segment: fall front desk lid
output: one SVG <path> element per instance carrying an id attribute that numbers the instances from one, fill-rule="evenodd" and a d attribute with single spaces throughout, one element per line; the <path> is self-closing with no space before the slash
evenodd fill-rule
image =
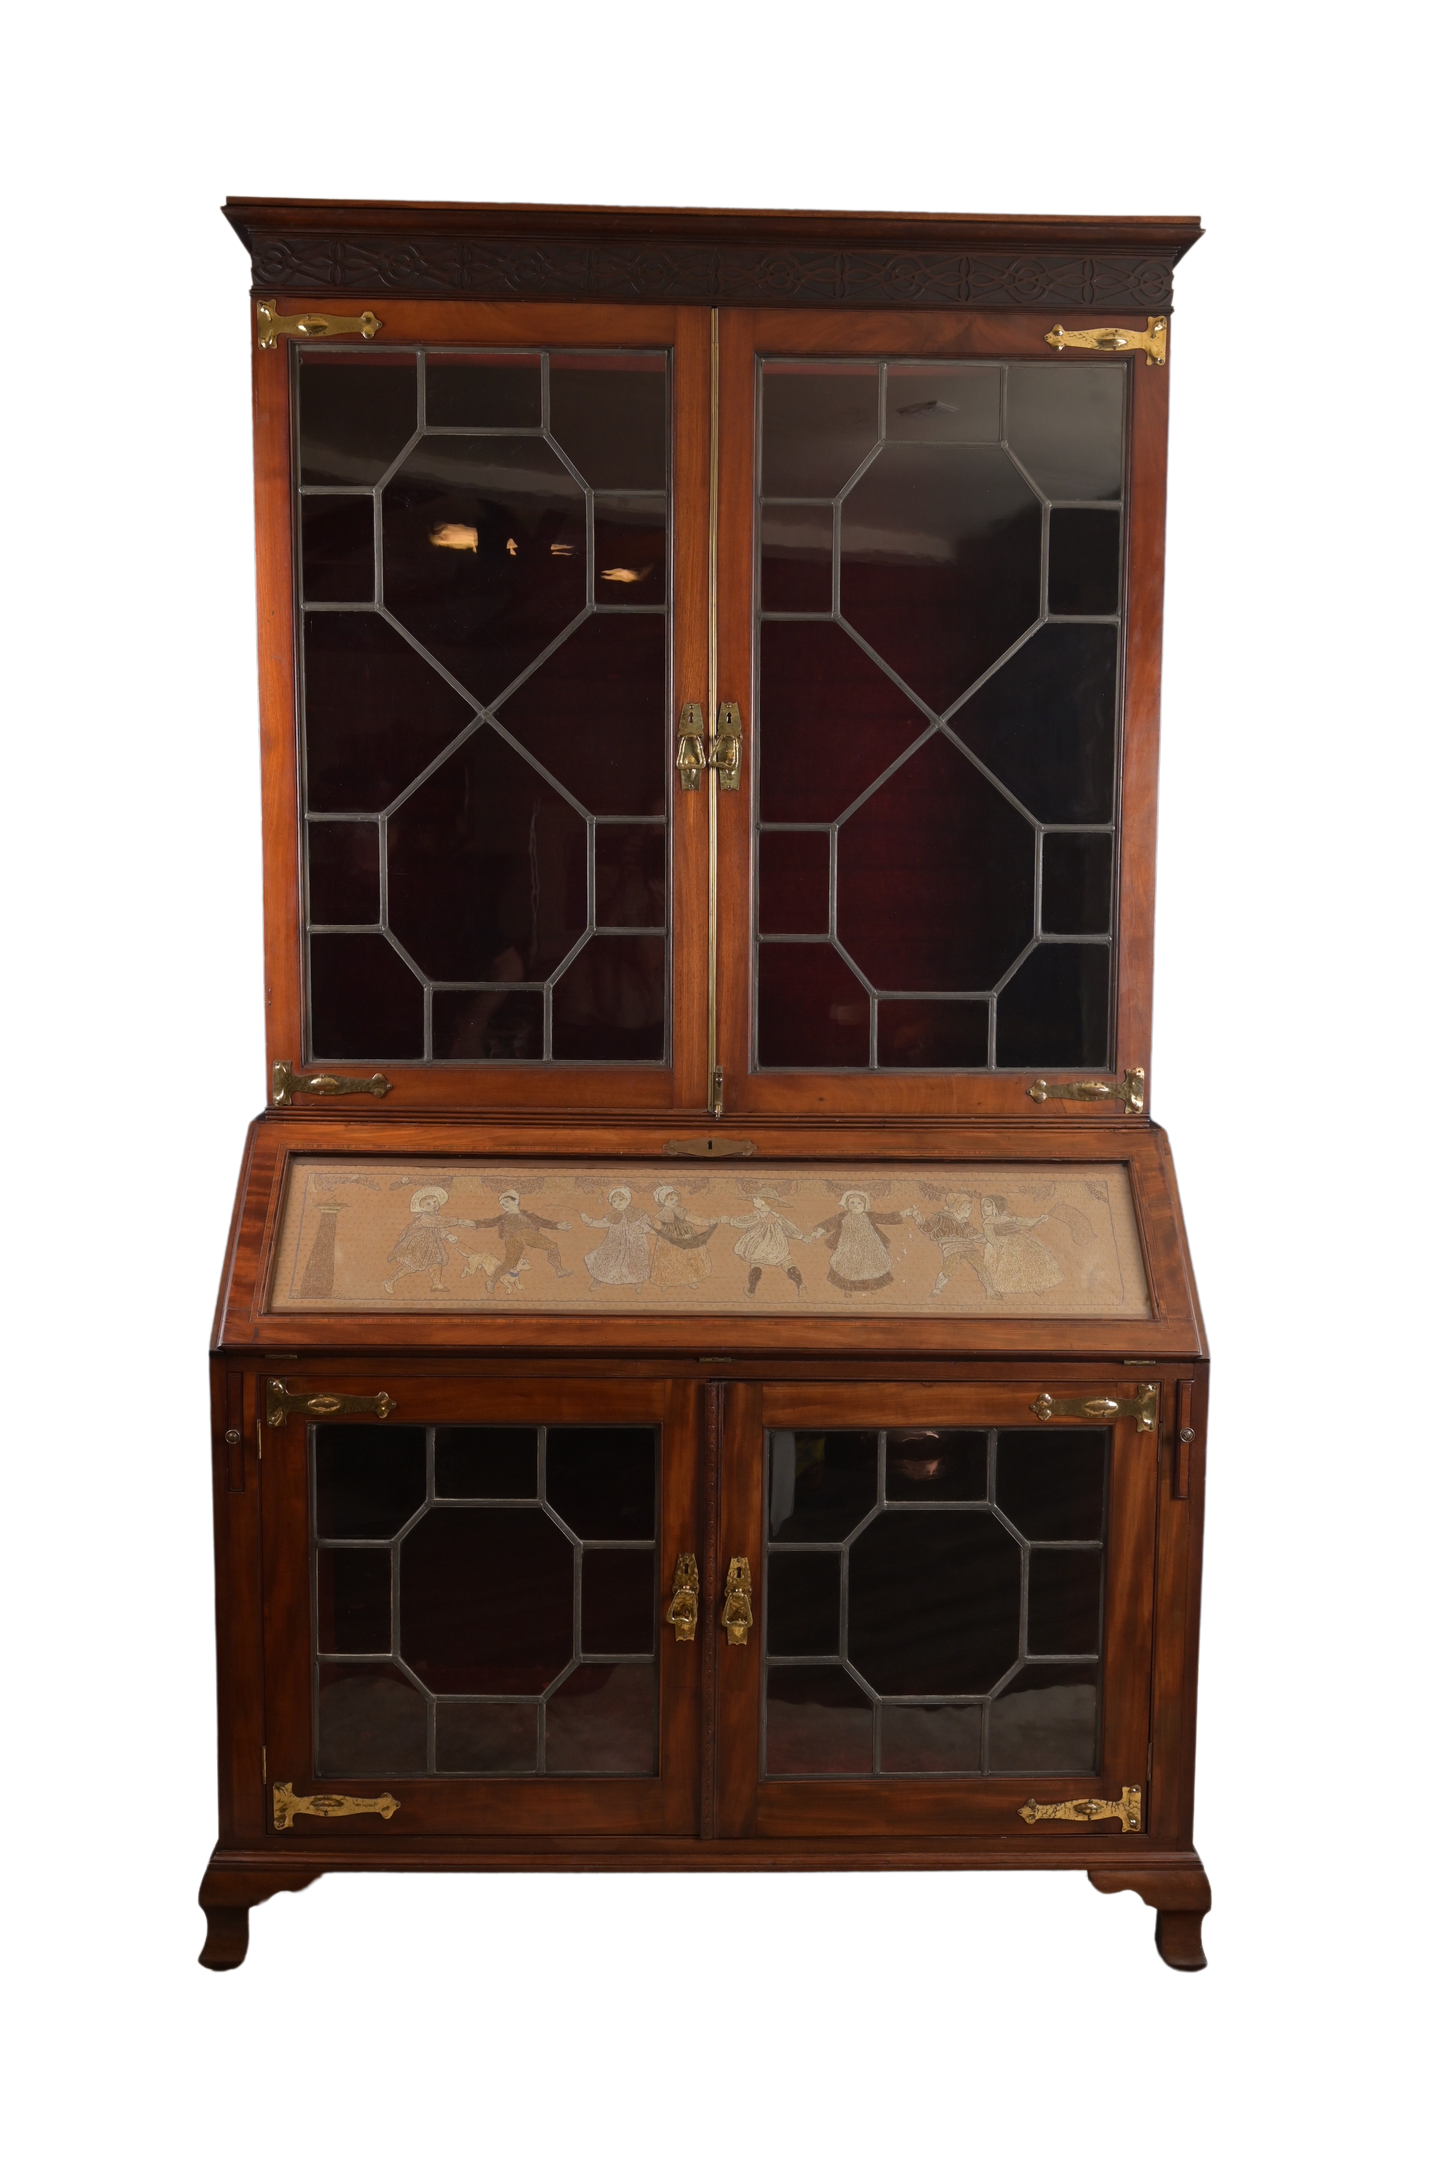
<path id="1" fill-rule="evenodd" d="M 600 1161 L 368 1160 L 362 1166 L 302 1156 L 291 1163 L 267 1302 L 271 1311 L 442 1309 L 592 1315 L 620 1313 L 774 1315 L 798 1306 L 835 1315 L 1150 1316 L 1151 1309 L 1127 1171 L 1118 1164 L 1071 1166 L 944 1164 L 897 1171 L 893 1163 L 783 1167 Z"/>

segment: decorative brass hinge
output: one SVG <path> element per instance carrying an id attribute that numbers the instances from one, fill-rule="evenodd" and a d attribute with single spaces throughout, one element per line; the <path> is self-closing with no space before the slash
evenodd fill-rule
<path id="1" fill-rule="evenodd" d="M 677 1557 L 672 1586 L 672 1595 L 664 1621 L 674 1627 L 676 1642 L 694 1642 L 699 1612 L 700 1582 L 696 1557 L 690 1552 Z"/>
<path id="2" fill-rule="evenodd" d="M 1058 1399 L 1045 1392 L 1032 1403 L 1032 1413 L 1044 1423 L 1057 1416 L 1110 1421 L 1134 1416 L 1138 1432 L 1154 1432 L 1157 1426 L 1159 1391 L 1158 1385 L 1148 1384 L 1141 1387 L 1134 1396 L 1126 1398 L 1100 1396 L 1087 1399 L 1074 1398 Z"/>
<path id="3" fill-rule="evenodd" d="M 702 705 L 696 701 L 682 704 L 679 721 L 676 765 L 683 791 L 699 790 L 707 766 Z"/>
<path id="4" fill-rule="evenodd" d="M 391 1083 L 382 1072 L 376 1072 L 368 1079 L 339 1076 L 324 1072 L 302 1077 L 296 1077 L 291 1061 L 276 1061 L 272 1068 L 272 1105 L 288 1108 L 296 1097 L 326 1097 L 350 1094 L 368 1094 L 380 1098 L 393 1089 Z"/>
<path id="5" fill-rule="evenodd" d="M 398 1404 L 383 1390 L 372 1396 L 325 1393 L 290 1393 L 282 1379 L 272 1377 L 267 1384 L 267 1420 L 271 1427 L 280 1428 L 292 1414 L 327 1417 L 342 1413 L 372 1415 L 384 1421 Z"/>
<path id="6" fill-rule="evenodd" d="M 725 1628 L 729 1645 L 748 1645 L 748 1634 L 753 1624 L 752 1579 L 748 1558 L 736 1557 L 730 1560 L 727 1574 L 725 1598 L 721 1614 L 721 1623 Z"/>
<path id="7" fill-rule="evenodd" d="M 1043 340 L 1058 351 L 1068 348 L 1095 350 L 1110 353 L 1145 352 L 1147 365 L 1165 366 L 1167 353 L 1167 322 L 1165 317 L 1149 317 L 1147 331 L 1112 327 L 1067 331 L 1058 322 Z"/>
<path id="8" fill-rule="evenodd" d="M 757 1153 L 755 1141 L 716 1136 L 688 1139 L 673 1139 L 666 1142 L 663 1151 L 666 1156 L 706 1158 L 729 1157 L 750 1157 Z"/>
<path id="9" fill-rule="evenodd" d="M 333 1818 L 365 1814 L 378 1814 L 388 1821 L 400 1808 L 400 1803 L 388 1791 L 375 1798 L 360 1798 L 338 1794 L 297 1795 L 288 1781 L 273 1785 L 272 1794 L 274 1827 L 281 1832 L 288 1829 L 297 1813 L 324 1818 Z"/>
<path id="10" fill-rule="evenodd" d="M 716 715 L 710 748 L 710 765 L 717 775 L 718 786 L 721 791 L 738 791 L 743 745 L 743 731 L 739 704 L 735 702 L 721 702 Z"/>
<path id="11" fill-rule="evenodd" d="M 285 336 L 310 340 L 357 334 L 369 341 L 383 326 L 381 320 L 369 309 L 354 318 L 315 313 L 287 316 L 277 313 L 273 304 L 265 300 L 256 300 L 256 316 L 259 349 L 268 351 L 278 349 L 277 340 Z"/>
<path id="12" fill-rule="evenodd" d="M 1113 1099 L 1123 1101 L 1126 1115 L 1144 1114 L 1145 1098 L 1145 1071 L 1143 1067 L 1132 1067 L 1125 1072 L 1123 1083 L 1095 1080 L 1059 1083 L 1038 1079 L 1027 1090 L 1028 1097 L 1040 1105 L 1055 1100 L 1100 1101 Z"/>
<path id="13" fill-rule="evenodd" d="M 1030 1800 L 1017 1811 L 1026 1824 L 1055 1820 L 1088 1822 L 1114 1818 L 1121 1822 L 1122 1833 L 1141 1832 L 1143 1823 L 1142 1792 L 1139 1786 L 1123 1786 L 1120 1799 L 1085 1799 L 1046 1804 Z"/>

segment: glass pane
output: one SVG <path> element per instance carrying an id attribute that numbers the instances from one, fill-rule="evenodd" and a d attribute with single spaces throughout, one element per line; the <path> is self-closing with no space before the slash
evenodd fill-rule
<path id="1" fill-rule="evenodd" d="M 391 1555 L 389 1549 L 321 1549 L 317 1555 L 318 1648 L 324 1654 L 389 1654 L 391 1650 Z"/>
<path id="2" fill-rule="evenodd" d="M 313 935 L 309 941 L 310 973 L 310 1052 L 313 1059 L 420 1058 L 424 1053 L 424 986 L 395 947 L 379 934 Z"/>
<path id="3" fill-rule="evenodd" d="M 1036 1656 L 1061 1655 L 1093 1655 L 1099 1653 L 1101 1621 L 1101 1552 L 1097 1551 L 1053 1550 L 1038 1549 L 1031 1553 L 1029 1583 L 1027 1653 Z"/>
<path id="4" fill-rule="evenodd" d="M 767 622 L 760 633 L 760 807 L 763 822 L 829 822 L 843 813 L 925 730 L 925 720 L 914 704 L 838 625 L 825 623 Z"/>
<path id="5" fill-rule="evenodd" d="M 323 1539 L 391 1539 L 422 1506 L 426 1496 L 426 1435 L 421 1427 L 330 1424 L 313 1431 L 317 1535 Z"/>
<path id="6" fill-rule="evenodd" d="M 869 1059 L 870 999 L 862 983 L 830 944 L 763 944 L 757 953 L 757 1061 L 769 1068 L 802 1068 L 867 1065 Z"/>
<path id="7" fill-rule="evenodd" d="M 370 822 L 311 823 L 307 826 L 310 920 L 322 924 L 378 924 L 380 916 L 379 838 L 377 824 Z"/>
<path id="8" fill-rule="evenodd" d="M 435 1058 L 475 1061 L 491 1058 L 507 1060 L 539 1059 L 544 1053 L 544 994 L 537 992 L 510 993 L 496 989 L 477 992 L 433 991 L 432 998 L 432 1053 Z"/>
<path id="9" fill-rule="evenodd" d="M 949 727 L 1032 813 L 1046 822 L 1109 822 L 1113 800 L 1117 678 L 1117 632 L 1106 626 L 1050 623 L 1036 633 L 954 714 Z"/>
<path id="10" fill-rule="evenodd" d="M 829 928 L 829 888 L 830 832 L 765 831 L 760 836 L 758 892 L 759 923 L 762 933 L 787 932 L 817 932 L 824 935 Z"/>
<path id="11" fill-rule="evenodd" d="M 583 1556 L 581 1645 L 584 1655 L 649 1655 L 655 1650 L 656 1594 L 655 1552 L 653 1548 L 640 1550 L 588 1549 Z"/>
<path id="12" fill-rule="evenodd" d="M 435 1494 L 437 1498 L 471 1499 L 494 1498 L 534 1499 L 537 1495 L 537 1431 L 532 1427 L 485 1426 L 477 1427 L 454 1426 L 438 1428 L 435 1435 Z"/>
<path id="13" fill-rule="evenodd" d="M 310 810 L 377 812 L 387 807 L 474 718 L 474 710 L 387 621 L 366 612 L 307 614 L 303 634 L 307 803 Z"/>
<path id="14" fill-rule="evenodd" d="M 851 1545 L 849 1568 L 849 1654 L 855 1668 L 881 1694 L 986 1693 L 1020 1656 L 1021 1554 L 1019 1544 L 989 1511 L 894 1511 L 873 1520 Z"/>
<path id="15" fill-rule="evenodd" d="M 1095 1773 L 1098 1732 L 1098 1666 L 1091 1664 L 1041 1664 L 1025 1667 L 990 1706 L 989 1773 Z"/>
<path id="16" fill-rule="evenodd" d="M 610 816 L 664 816 L 667 800 L 665 673 L 665 622 L 657 616 L 592 616 L 504 703 L 500 716 L 505 729 L 592 814 Z"/>
<path id="17" fill-rule="evenodd" d="M 479 1506 L 429 1511 L 402 1542 L 399 1571 L 399 1654 L 430 1689 L 438 1693 L 536 1694 L 555 1679 L 571 1660 L 574 1642 L 574 1545 L 543 1511 L 518 1506 L 496 1510 Z"/>
<path id="18" fill-rule="evenodd" d="M 665 496 L 596 496 L 594 509 L 596 602 L 605 606 L 660 606 L 667 597 L 667 508 Z"/>
<path id="19" fill-rule="evenodd" d="M 888 1503 L 982 1501 L 987 1497 L 988 1432 L 982 1430 L 890 1432 L 886 1448 L 886 1497 Z"/>
<path id="20" fill-rule="evenodd" d="M 666 949 L 663 937 L 607 936 L 592 938 L 568 966 L 555 989 L 553 1053 L 557 1060 L 636 1062 L 660 1060 L 664 1052 Z"/>
<path id="21" fill-rule="evenodd" d="M 878 1003 L 877 1057 L 880 1068 L 984 1069 L 989 1061 L 989 1001 L 911 1000 L 886 998 Z"/>
<path id="22" fill-rule="evenodd" d="M 848 1535 L 877 1503 L 878 1434 L 872 1431 L 774 1431 L 770 1433 L 769 1525 L 771 1539 L 786 1542 L 836 1542 Z"/>
<path id="23" fill-rule="evenodd" d="M 392 1665 L 320 1664 L 318 1671 L 318 1737 L 316 1772 L 319 1776 L 357 1777 L 424 1774 L 427 1762 L 426 1702 L 422 1694 Z"/>
<path id="24" fill-rule="evenodd" d="M 1107 933 L 1111 925 L 1111 890 L 1112 840 L 1108 833 L 1047 832 L 1043 842 L 1043 884 L 1042 929 L 1053 934 Z"/>
<path id="25" fill-rule="evenodd" d="M 1108 1068 L 1110 974 L 1108 946 L 1053 944 L 1036 947 L 1001 992 L 997 1004 L 996 1059 L 998 1066 L 1024 1069 L 1050 1065 L 1079 1068 Z"/>
<path id="26" fill-rule="evenodd" d="M 768 1654 L 779 1656 L 836 1656 L 840 1650 L 841 1562 L 839 1553 L 802 1551 L 790 1553 L 772 1552 L 767 1562 L 766 1641 Z"/>
<path id="27" fill-rule="evenodd" d="M 875 362 L 848 361 L 768 361 L 763 368 L 761 487 L 764 496 L 834 497 L 876 443 L 878 432 L 878 368 Z"/>
<path id="28" fill-rule="evenodd" d="M 588 1541 L 651 1540 L 655 1535 L 658 1433 L 652 1428 L 551 1426 L 547 1434 L 545 1484 L 546 1499 L 576 1534 Z"/>
<path id="29" fill-rule="evenodd" d="M 1007 368 L 1007 438 L 1010 447 L 1038 488 L 1053 501 L 1118 500 L 1123 483 L 1125 364 L 1066 360 L 1055 363 L 1014 364 Z"/>
<path id="30" fill-rule="evenodd" d="M 892 363 L 887 370 L 886 407 L 886 440 L 992 444 L 1001 441 L 1001 396 L 1003 372 L 1000 367 L 931 363 Z"/>
<path id="31" fill-rule="evenodd" d="M 550 361 L 550 431 L 588 485 L 597 490 L 663 490 L 667 483 L 667 386 L 665 357 L 658 353 L 600 352 L 596 353 L 552 353 Z"/>
<path id="32" fill-rule="evenodd" d="M 833 517 L 829 502 L 816 504 L 765 503 L 761 516 L 761 606 L 768 611 L 831 613 L 832 603 Z"/>
<path id="33" fill-rule="evenodd" d="M 872 1766 L 873 1713 L 870 1701 L 854 1680 L 840 1667 L 820 1665 L 771 1667 L 768 1674 L 765 1750 L 766 1773 L 772 1776 L 839 1774 L 869 1774 Z"/>
<path id="34" fill-rule="evenodd" d="M 1051 614 L 1114 614 L 1119 607 L 1120 519 L 1116 512 L 1104 510 L 1056 509 L 1051 513 L 1049 548 L 1049 607 Z"/>
<path id="35" fill-rule="evenodd" d="M 301 485 L 374 485 L 414 434 L 417 424 L 416 362 L 409 353 L 299 353 L 299 460 Z"/>
<path id="36" fill-rule="evenodd" d="M 996 1504 L 1022 1535 L 1033 1541 L 1097 1541 L 1103 1532 L 1105 1472 L 1109 1443 L 1109 1430 L 1001 1433 L 998 1447 Z"/>
<path id="37" fill-rule="evenodd" d="M 534 1774 L 538 1764 L 538 1707 L 532 1704 L 441 1701 L 436 1704 L 436 1769 L 442 1773 L 485 1775 Z"/>
<path id="38" fill-rule="evenodd" d="M 598 825 L 595 834 L 596 926 L 664 926 L 666 915 L 666 845 L 663 825 Z"/>
<path id="39" fill-rule="evenodd" d="M 576 1669 L 546 1705 L 546 1772 L 552 1774 L 653 1775 L 657 1768 L 658 1736 L 657 1666 L 652 1662 L 625 1664 L 585 1664 Z"/>
<path id="40" fill-rule="evenodd" d="M 469 354 L 460 357 L 431 352 L 426 358 L 425 377 L 426 425 L 430 427 L 539 428 L 542 414 L 541 359 L 539 354 Z"/>
<path id="41" fill-rule="evenodd" d="M 374 508 L 372 496 L 302 496 L 301 501 L 302 590 L 305 601 L 360 601 L 370 604 L 374 598 Z"/>
<path id="42" fill-rule="evenodd" d="M 981 1768 L 984 1708 L 979 1702 L 912 1705 L 887 1704 L 881 1711 L 881 1772 L 886 1773 L 977 1774 Z"/>

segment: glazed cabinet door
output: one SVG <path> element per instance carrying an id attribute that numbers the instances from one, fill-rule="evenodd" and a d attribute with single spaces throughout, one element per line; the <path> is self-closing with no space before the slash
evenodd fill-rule
<path id="1" fill-rule="evenodd" d="M 1069 1814 L 1066 1833 L 1133 1833 L 1145 1814 L 1149 1730 L 1157 1444 L 1153 1416 L 1118 1372 L 1086 1389 L 1113 1409 L 1111 1420 L 1091 1421 L 1062 1396 L 1046 1422 L 1033 1413 L 1041 1383 L 740 1385 L 726 1390 L 720 1549 L 732 1591 L 725 1642 L 717 1647 L 720 1718 L 719 1832 L 738 1836 L 1023 1835 L 1050 1831 L 1045 1812 L 1028 1821 L 1021 1808 L 1097 1805 L 1095 1816 Z"/>
<path id="2" fill-rule="evenodd" d="M 699 1549 L 695 1388 L 659 1383 L 399 1380 L 395 1400 L 342 1392 L 332 1372 L 269 1380 L 261 1466 L 266 1680 L 267 1830 L 295 1837 L 540 1834 L 695 1831 L 699 1701 L 696 1647 L 663 1623 L 679 1556 Z"/>

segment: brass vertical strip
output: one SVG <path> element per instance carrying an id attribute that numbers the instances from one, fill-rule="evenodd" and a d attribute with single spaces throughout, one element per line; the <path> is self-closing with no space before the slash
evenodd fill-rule
<path id="1" fill-rule="evenodd" d="M 702 1840 L 716 1838 L 718 1678 L 717 1650 L 720 1512 L 720 1455 L 723 1407 L 723 1385 L 712 1381 L 704 1386 L 704 1422 L 702 1459 L 701 1582 L 701 1772 L 699 1833 Z"/>
<path id="2" fill-rule="evenodd" d="M 718 826 L 718 776 L 713 764 L 713 749 L 718 721 L 718 612 L 719 354 L 720 310 L 711 308 L 708 576 L 708 732 L 712 755 L 707 773 L 708 801 L 707 1036 L 707 1099 L 710 1112 L 718 1117 L 723 1106 L 717 1078 L 718 1056 L 717 1000 Z"/>

